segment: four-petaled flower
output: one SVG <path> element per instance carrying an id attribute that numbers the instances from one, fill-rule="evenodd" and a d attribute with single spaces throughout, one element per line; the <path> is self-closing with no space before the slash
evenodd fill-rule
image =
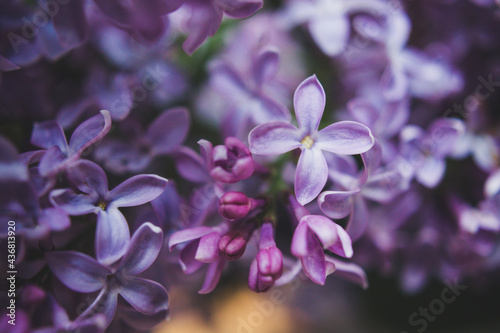
<path id="1" fill-rule="evenodd" d="M 370 149 L 374 143 L 374 139 L 369 129 L 364 125 L 351 121 L 343 121 L 332 124 L 318 131 L 318 129 L 324 110 L 326 99 L 324 89 L 314 74 L 302 82 L 295 91 L 294 98 L 294 106 L 299 128 L 289 123 L 279 121 L 266 123 L 258 126 L 249 133 L 249 142 L 250 150 L 253 154 L 266 155 L 273 155 L 282 154 L 297 148 L 302 149 L 295 176 L 295 192 L 298 202 L 304 205 L 316 198 L 326 183 L 328 176 L 328 166 L 322 151 L 324 150 L 339 154 L 345 154 L 349 155 L 362 153 Z"/>

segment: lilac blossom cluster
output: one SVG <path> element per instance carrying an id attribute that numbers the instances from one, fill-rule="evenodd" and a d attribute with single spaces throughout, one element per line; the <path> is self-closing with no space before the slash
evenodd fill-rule
<path id="1" fill-rule="evenodd" d="M 157 0 L 149 1 L 91 0 L 4 1 L 0 6 L 0 244 L 6 244 L 8 220 L 16 222 L 17 324 L 20 332 L 82 331 L 87 332 L 149 330 L 169 316 L 168 288 L 183 282 L 182 275 L 194 275 L 201 294 L 213 292 L 224 273 L 229 275 L 237 268 L 248 276 L 248 288 L 259 293 L 287 284 L 302 275 L 322 286 L 329 274 L 368 287 L 366 270 L 399 279 L 402 291 L 416 294 L 430 279 L 481 281 L 500 268 L 500 92 L 500 9 L 498 1 L 312 0 Z M 8 317 L 1 315 L 0 331 L 10 331 Z M 7 260 L 0 260 L 1 274 L 7 272 Z"/>

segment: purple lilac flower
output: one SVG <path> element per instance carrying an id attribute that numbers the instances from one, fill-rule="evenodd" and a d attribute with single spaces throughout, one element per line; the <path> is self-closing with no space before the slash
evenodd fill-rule
<path id="1" fill-rule="evenodd" d="M 82 253 L 71 251 L 64 251 L 50 252 L 46 254 L 47 261 L 51 270 L 69 289 L 82 293 L 101 291 L 92 304 L 79 316 L 77 320 L 85 320 L 93 317 L 98 314 L 104 315 L 106 328 L 111 323 L 117 308 L 118 295 L 120 295 L 139 312 L 148 315 L 153 315 L 163 311 L 165 317 L 168 307 L 168 295 L 164 287 L 157 282 L 137 277 L 136 276 L 150 267 L 156 259 L 160 251 L 163 240 L 163 231 L 150 223 L 144 223 L 133 235 L 125 250 L 118 265 L 114 266 L 105 265 Z"/>
<path id="2" fill-rule="evenodd" d="M 97 227 L 95 237 L 95 251 L 97 259 L 102 265 L 110 265 L 123 256 L 128 247 L 130 236 L 129 228 L 125 218 L 118 208 L 123 207 L 137 206 L 149 202 L 161 194 L 169 181 L 156 175 L 137 175 L 128 179 L 109 192 L 108 187 L 108 182 L 105 172 L 96 164 L 86 160 L 81 160 L 68 170 L 68 180 L 78 189 L 78 193 L 71 189 L 55 189 L 50 194 L 50 200 L 57 207 L 61 208 L 71 215 L 83 215 L 91 213 L 97 214 Z"/>
<path id="3" fill-rule="evenodd" d="M 264 155 L 274 155 L 281 154 L 297 148 L 302 150 L 298 163 L 295 179 L 295 192 L 298 202 L 304 205 L 316 198 L 326 183 L 328 176 L 328 167 L 322 151 L 324 150 L 339 154 L 360 154 L 373 147 L 374 139 L 369 129 L 365 126 L 356 122 L 344 121 L 332 124 L 318 131 L 319 124 L 324 110 L 326 97 L 322 86 L 314 74 L 301 83 L 294 93 L 294 106 L 299 128 L 289 123 L 277 121 L 260 125 L 251 131 L 249 135 L 250 150 L 253 154 Z"/>

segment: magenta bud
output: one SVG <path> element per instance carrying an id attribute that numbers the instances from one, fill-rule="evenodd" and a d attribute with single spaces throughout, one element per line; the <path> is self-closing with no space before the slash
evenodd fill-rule
<path id="1" fill-rule="evenodd" d="M 276 247 L 272 247 L 265 249 L 261 249 L 258 253 L 256 259 L 257 259 L 258 269 L 260 274 L 266 276 L 270 276 L 274 279 L 278 279 L 282 275 L 283 271 L 283 256 L 281 251 Z"/>
<path id="2" fill-rule="evenodd" d="M 248 215 L 252 207 L 252 203 L 250 199 L 244 193 L 238 192 L 227 192 L 221 197 L 219 201 L 220 205 L 219 210 L 220 215 L 227 219 L 232 220 L 240 219 Z"/>
<path id="3" fill-rule="evenodd" d="M 247 241 L 242 233 L 238 231 L 231 231 L 222 237 L 219 243 L 219 249 L 225 256 L 229 260 L 236 260 L 240 258 L 244 253 L 247 245 Z"/>

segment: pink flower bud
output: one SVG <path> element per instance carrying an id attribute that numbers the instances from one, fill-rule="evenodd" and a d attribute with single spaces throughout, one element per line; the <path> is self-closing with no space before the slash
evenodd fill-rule
<path id="1" fill-rule="evenodd" d="M 236 260 L 240 258 L 244 253 L 247 245 L 247 241 L 242 232 L 238 231 L 231 231 L 222 237 L 219 243 L 219 249 L 225 256 L 229 260 Z"/>
<path id="2" fill-rule="evenodd" d="M 220 215 L 230 220 L 240 219 L 248 215 L 251 209 L 252 205 L 251 201 L 244 193 L 238 192 L 228 192 L 222 196 L 219 201 L 220 205 L 219 210 Z"/>

